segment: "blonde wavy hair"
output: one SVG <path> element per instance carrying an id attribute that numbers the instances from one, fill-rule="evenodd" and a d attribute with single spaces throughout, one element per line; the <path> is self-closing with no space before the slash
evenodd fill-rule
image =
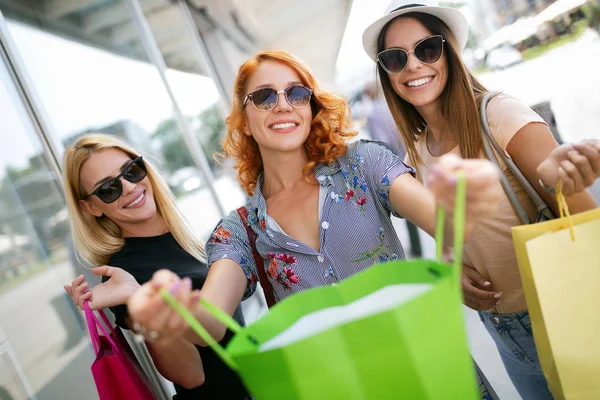
<path id="1" fill-rule="evenodd" d="M 123 151 L 132 159 L 139 157 L 139 153 L 116 137 L 102 134 L 90 134 L 79 139 L 70 147 L 66 150 L 63 163 L 63 171 L 65 186 L 67 207 L 69 211 L 71 230 L 78 257 L 82 258 L 86 263 L 97 266 L 106 264 L 112 255 L 120 250 L 125 242 L 121 230 L 117 224 L 105 216 L 97 217 L 89 214 L 80 207 L 79 203 L 85 192 L 81 186 L 80 171 L 84 163 L 89 159 L 92 154 L 108 149 L 117 149 Z M 184 250 L 200 261 L 205 262 L 204 243 L 195 237 L 176 205 L 175 198 L 165 181 L 147 159 L 143 160 L 147 168 L 147 176 L 152 186 L 157 210 L 164 219 L 169 230 Z"/>
<path id="2" fill-rule="evenodd" d="M 258 145 L 252 136 L 244 135 L 244 128 L 247 124 L 247 119 L 243 109 L 243 102 L 247 94 L 247 87 L 248 81 L 260 64 L 265 61 L 274 61 L 292 68 L 299 76 L 303 84 L 313 90 L 311 101 L 312 116 L 311 131 L 304 145 L 309 162 L 303 167 L 303 174 L 308 179 L 315 166 L 320 163 L 330 164 L 337 158 L 345 153 L 347 140 L 358 133 L 351 129 L 350 108 L 346 101 L 341 97 L 322 90 L 310 69 L 303 62 L 287 52 L 275 50 L 267 50 L 260 52 L 240 66 L 234 86 L 232 110 L 226 120 L 227 126 L 227 133 L 222 143 L 225 157 L 231 157 L 235 162 L 235 167 L 238 172 L 238 179 L 248 195 L 253 194 L 258 178 L 263 169 L 262 159 Z"/>

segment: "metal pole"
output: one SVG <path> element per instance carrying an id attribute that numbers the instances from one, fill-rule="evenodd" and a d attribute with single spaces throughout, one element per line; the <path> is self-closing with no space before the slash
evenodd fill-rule
<path id="1" fill-rule="evenodd" d="M 177 5 L 182 15 L 186 29 L 188 32 L 189 36 L 193 38 L 193 46 L 197 54 L 197 57 L 212 78 L 219 92 L 223 106 L 228 110 L 231 106 L 231 102 L 230 93 L 228 93 L 220 75 L 217 70 L 215 63 L 211 56 L 204 39 L 194 21 L 194 19 L 188 4 L 185 0 L 177 0 Z"/>
<path id="2" fill-rule="evenodd" d="M 224 216 L 226 212 L 220 201 L 214 186 L 214 176 L 202 149 L 189 124 L 182 112 L 175 96 L 167 79 L 165 71 L 167 67 L 141 7 L 137 0 L 124 0 L 142 42 L 144 48 L 151 61 L 156 67 L 165 88 L 173 106 L 175 117 L 181 128 L 183 137 L 187 145 L 195 165 L 199 168 L 206 183 L 210 193 L 219 210 L 220 216 Z"/>

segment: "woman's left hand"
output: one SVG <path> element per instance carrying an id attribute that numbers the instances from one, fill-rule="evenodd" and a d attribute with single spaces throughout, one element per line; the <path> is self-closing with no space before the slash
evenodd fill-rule
<path id="1" fill-rule="evenodd" d="M 428 185 L 436 197 L 436 202 L 442 205 L 449 213 L 453 213 L 456 194 L 456 186 L 459 171 L 463 171 L 466 181 L 466 222 L 467 226 L 471 225 L 475 220 L 492 215 L 496 210 L 498 202 L 502 195 L 502 189 L 498 182 L 500 177 L 500 173 L 497 167 L 487 160 L 477 159 L 462 159 L 452 153 L 442 157 L 437 165 L 432 167 Z"/>
<path id="2" fill-rule="evenodd" d="M 596 140 L 586 140 L 572 144 L 566 144 L 559 146 L 551 152 L 549 156 L 538 166 L 537 172 L 545 186 L 554 187 L 562 180 L 562 190 L 565 196 L 569 196 L 584 191 L 586 187 L 593 185 L 596 179 L 600 178 L 600 141 Z"/>

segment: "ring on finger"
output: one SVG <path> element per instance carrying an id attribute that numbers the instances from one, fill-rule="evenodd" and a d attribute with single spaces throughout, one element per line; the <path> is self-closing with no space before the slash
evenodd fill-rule
<path id="1" fill-rule="evenodd" d="M 149 341 L 153 341 L 158 339 L 159 337 L 160 336 L 158 331 L 154 330 L 152 330 L 147 334 L 147 338 Z"/>
<path id="2" fill-rule="evenodd" d="M 133 327 L 134 331 L 135 331 L 140 334 L 143 335 L 146 331 L 145 327 L 142 324 L 138 322 L 134 322 Z"/>
<path id="3" fill-rule="evenodd" d="M 146 341 L 144 335 L 140 333 L 137 333 L 133 335 L 133 337 L 136 343 L 140 344 Z"/>

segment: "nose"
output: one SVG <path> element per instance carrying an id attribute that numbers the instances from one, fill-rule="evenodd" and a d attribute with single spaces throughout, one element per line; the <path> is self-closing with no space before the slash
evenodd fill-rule
<path id="1" fill-rule="evenodd" d="M 408 52 L 408 56 L 406 70 L 411 71 L 415 71 L 421 68 L 422 64 L 420 60 L 415 56 L 414 51 L 410 51 L 412 52 Z"/>
<path id="2" fill-rule="evenodd" d="M 276 112 L 287 112 L 292 110 L 292 108 L 289 104 L 286 98 L 285 90 L 281 90 L 277 92 L 278 100 L 278 101 L 273 111 Z"/>
<path id="3" fill-rule="evenodd" d="M 126 196 L 134 192 L 137 187 L 137 184 L 135 183 L 130 182 L 123 177 L 120 178 L 120 179 L 123 189 L 123 195 Z"/>

